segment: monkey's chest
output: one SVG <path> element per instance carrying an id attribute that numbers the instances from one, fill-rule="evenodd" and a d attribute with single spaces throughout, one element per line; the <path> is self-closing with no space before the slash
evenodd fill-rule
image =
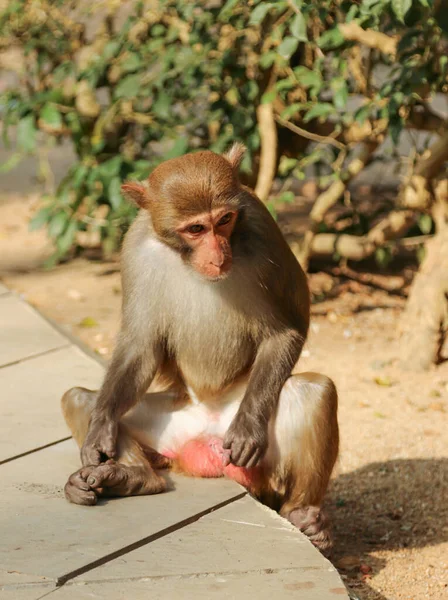
<path id="1" fill-rule="evenodd" d="M 190 323 L 184 322 L 175 332 L 170 341 L 170 347 L 181 373 L 187 385 L 193 389 L 206 388 L 219 390 L 225 385 L 232 381 L 252 364 L 254 353 L 254 345 L 245 327 L 240 325 L 238 316 L 233 315 L 217 314 L 215 320 L 210 319 L 204 314 L 203 319 Z"/>

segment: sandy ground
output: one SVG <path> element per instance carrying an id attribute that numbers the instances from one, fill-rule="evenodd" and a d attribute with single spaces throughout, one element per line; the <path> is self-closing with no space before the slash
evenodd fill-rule
<path id="1" fill-rule="evenodd" d="M 397 359 L 401 353 L 398 323 L 404 300 L 359 284 L 348 284 L 341 287 L 339 295 L 314 305 L 311 333 L 300 364 L 303 370 L 314 370 L 330 375 L 338 386 L 340 398 L 341 453 L 328 496 L 327 508 L 333 522 L 336 545 L 334 561 L 355 598 L 366 600 L 425 599 L 441 600 L 448 597 L 448 362 L 424 374 L 400 370 Z M 0 279 L 41 311 L 105 358 L 109 359 L 118 328 L 121 291 L 118 264 L 94 262 L 78 259 L 49 271 L 39 266 L 51 250 L 43 232 L 28 234 L 26 221 L 35 208 L 37 198 L 9 195 L 0 204 Z M 311 277 L 312 290 L 320 292 L 332 284 L 327 275 L 317 274 Z"/>

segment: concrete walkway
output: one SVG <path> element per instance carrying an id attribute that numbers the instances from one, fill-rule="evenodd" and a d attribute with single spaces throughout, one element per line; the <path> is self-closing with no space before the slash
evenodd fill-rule
<path id="1" fill-rule="evenodd" d="M 101 501 L 97 507 L 72 506 L 64 499 L 63 487 L 68 475 L 79 467 L 79 455 L 60 414 L 59 399 L 64 391 L 74 385 L 98 388 L 103 375 L 103 367 L 19 298 L 0 284 L 0 469 L 2 492 L 0 496 L 0 600 L 35 600 L 48 597 L 55 600 L 240 599 L 275 599 L 332 600 L 349 597 L 336 571 L 314 548 L 306 538 L 275 513 L 256 502 L 236 483 L 222 479 L 211 480 L 172 476 L 174 490 L 161 495 Z"/>

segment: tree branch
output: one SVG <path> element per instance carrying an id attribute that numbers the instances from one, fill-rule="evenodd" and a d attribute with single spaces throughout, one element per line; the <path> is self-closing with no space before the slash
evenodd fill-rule
<path id="1" fill-rule="evenodd" d="M 338 27 L 344 38 L 348 41 L 352 41 L 357 42 L 373 49 L 377 49 L 383 53 L 395 57 L 397 48 L 398 39 L 379 32 L 375 31 L 369 29 L 365 30 L 353 21 L 349 23 L 341 23 Z"/>
<path id="2" fill-rule="evenodd" d="M 400 204 L 404 207 L 421 210 L 429 207 L 432 201 L 432 192 L 430 188 L 430 182 L 440 171 L 446 161 L 448 161 L 448 129 L 440 137 L 418 160 L 413 173 L 402 189 L 400 195 Z"/>
<path id="3" fill-rule="evenodd" d="M 261 142 L 260 163 L 258 176 L 255 191 L 256 195 L 264 202 L 267 200 L 269 195 L 276 172 L 278 139 L 277 138 L 277 129 L 274 117 L 274 111 L 272 103 L 259 104 L 257 108 L 257 118 Z"/>
<path id="4" fill-rule="evenodd" d="M 334 138 L 332 135 L 324 136 L 310 132 L 284 119 L 277 115 L 275 115 L 275 119 L 280 125 L 289 129 L 295 133 L 305 138 L 318 143 L 329 144 L 341 150 L 345 150 L 345 145 L 335 139 L 339 132 L 334 131 Z"/>

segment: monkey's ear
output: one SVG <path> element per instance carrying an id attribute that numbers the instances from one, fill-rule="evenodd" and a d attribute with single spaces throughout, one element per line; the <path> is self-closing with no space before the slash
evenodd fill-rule
<path id="1" fill-rule="evenodd" d="M 246 151 L 246 147 L 240 142 L 235 142 L 227 153 L 224 154 L 224 158 L 226 158 L 232 167 L 235 172 L 238 170 L 244 155 Z"/>
<path id="2" fill-rule="evenodd" d="M 127 199 L 138 206 L 144 209 L 148 209 L 150 204 L 148 189 L 144 184 L 136 182 L 127 182 L 121 186 L 121 190 L 126 199 Z"/>

